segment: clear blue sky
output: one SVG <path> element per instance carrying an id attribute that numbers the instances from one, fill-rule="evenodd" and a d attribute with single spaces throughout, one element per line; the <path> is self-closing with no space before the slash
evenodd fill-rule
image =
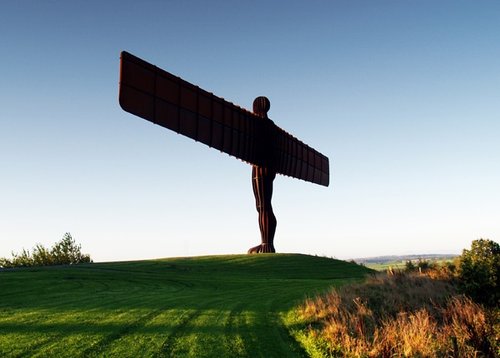
<path id="1" fill-rule="evenodd" d="M 1 1 L 0 13 L 0 257 L 40 243 L 50 246 L 68 231 L 96 261 L 138 259 L 207 254 L 243 253 L 260 240 L 248 165 L 125 112 L 118 106 L 119 51 L 128 51 L 249 110 L 255 96 L 266 95 L 271 101 L 270 116 L 274 122 L 330 158 L 331 185 L 327 188 L 286 177 L 277 177 L 273 201 L 278 221 L 275 245 L 279 252 L 297 252 L 346 258 L 409 253 L 458 253 L 479 237 L 500 240 L 500 1 L 417 0 L 409 1 L 345 1 L 79 1 Z"/>

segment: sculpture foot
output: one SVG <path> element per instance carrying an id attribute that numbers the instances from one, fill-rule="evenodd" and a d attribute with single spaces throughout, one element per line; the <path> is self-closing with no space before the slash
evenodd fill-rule
<path id="1" fill-rule="evenodd" d="M 276 252 L 274 246 L 271 244 L 260 244 L 260 245 L 250 248 L 247 253 L 249 254 L 264 253 L 274 253 Z"/>

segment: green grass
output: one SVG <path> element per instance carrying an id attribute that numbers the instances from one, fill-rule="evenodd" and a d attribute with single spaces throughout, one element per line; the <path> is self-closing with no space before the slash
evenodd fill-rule
<path id="1" fill-rule="evenodd" d="M 369 270 L 362 267 L 341 261 L 304 255 L 280 254 L 270 255 L 249 255 L 214 256 L 114 263 L 98 263 L 74 266 L 33 268 L 0 271 L 0 356 L 14 357 L 18 356 L 91 357 L 97 356 L 142 357 L 285 357 L 304 356 L 303 351 L 291 336 L 283 318 L 307 296 L 313 296 L 329 287 L 361 279 Z"/>

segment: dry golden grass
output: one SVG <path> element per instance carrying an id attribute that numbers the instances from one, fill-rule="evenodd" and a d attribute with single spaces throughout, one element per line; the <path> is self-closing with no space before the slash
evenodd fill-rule
<path id="1" fill-rule="evenodd" d="M 466 297 L 459 295 L 451 281 L 445 277 L 435 273 L 428 275 L 395 272 L 391 274 L 382 274 L 372 277 L 366 283 L 352 285 L 333 290 L 325 295 L 307 300 L 300 309 L 301 318 L 309 324 L 307 335 L 314 341 L 321 341 L 326 348 L 328 355 L 343 357 L 494 357 L 498 352 L 498 340 L 492 328 L 492 320 L 483 308 Z"/>

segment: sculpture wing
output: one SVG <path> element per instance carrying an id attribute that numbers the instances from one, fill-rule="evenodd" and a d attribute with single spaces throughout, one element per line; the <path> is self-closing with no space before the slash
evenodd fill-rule
<path id="1" fill-rule="evenodd" d="M 281 174 L 293 177 L 325 186 L 329 186 L 329 159 L 324 155 L 307 145 L 282 129 L 276 126 L 276 132 L 275 143 L 273 151 L 276 171 Z"/>
<path id="2" fill-rule="evenodd" d="M 251 164 L 265 166 L 269 161 L 268 154 L 264 152 L 266 137 L 263 133 L 271 133 L 273 139 L 272 159 L 278 173 L 328 186 L 328 159 L 324 156 L 276 126 L 272 121 L 264 121 L 255 114 L 233 104 L 143 60 L 124 51 L 121 54 L 120 69 L 119 102 L 124 110 L 166 128 L 205 144 Z"/>

